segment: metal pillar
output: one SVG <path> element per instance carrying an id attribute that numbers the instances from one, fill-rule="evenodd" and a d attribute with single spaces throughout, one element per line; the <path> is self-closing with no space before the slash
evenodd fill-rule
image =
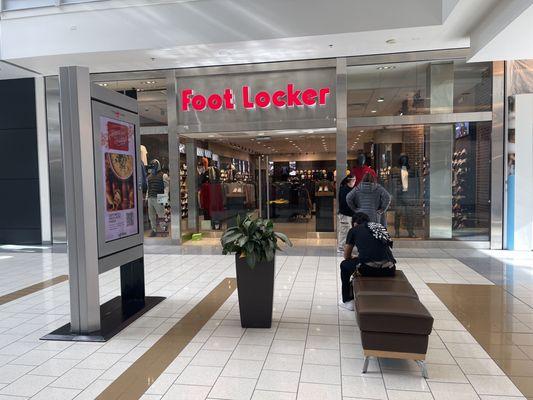
<path id="1" fill-rule="evenodd" d="M 48 157 L 47 125 L 46 116 L 45 83 L 43 77 L 35 77 L 35 84 L 36 117 L 37 129 L 37 138 L 39 183 L 40 199 L 41 223 L 41 243 L 48 244 L 52 242 L 51 230 L 50 207 L 50 201 Z"/>
<path id="2" fill-rule="evenodd" d="M 177 84 L 174 70 L 170 70 L 166 72 L 167 94 L 168 142 L 170 186 L 169 184 L 169 192 L 171 212 L 171 239 L 173 243 L 181 244 L 181 210 L 180 187 L 180 163 L 178 121 L 177 98 Z"/>
<path id="3" fill-rule="evenodd" d="M 430 125 L 429 130 L 430 194 L 429 207 L 429 239 L 452 239 L 452 173 L 453 135 L 453 125 Z M 429 93 L 431 114 L 440 114 L 453 112 L 454 67 L 453 62 L 429 64 L 427 87 Z"/>
<path id="4" fill-rule="evenodd" d="M 45 77 L 47 130 L 49 182 L 50 206 L 51 232 L 52 238 L 51 240 L 54 245 L 66 243 L 66 231 L 64 169 L 63 164 L 61 137 L 59 103 L 59 81 L 58 76 Z"/>
<path id="5" fill-rule="evenodd" d="M 504 191 L 504 177 L 505 159 L 504 155 L 505 133 L 505 93 L 504 72 L 505 66 L 505 62 L 494 62 L 492 69 L 493 74 L 492 89 L 492 113 L 493 117 L 492 121 L 491 144 L 491 193 L 490 197 L 491 207 L 490 249 L 503 249 L 503 233 Z"/>
<path id="6" fill-rule="evenodd" d="M 71 332 L 79 334 L 84 334 L 100 330 L 99 282 L 96 203 L 91 105 L 89 69 L 81 67 L 60 67 L 61 131 L 66 213 L 67 241 L 69 267 L 71 322 Z"/>
<path id="7" fill-rule="evenodd" d="M 269 162 L 269 158 L 267 155 L 265 158 L 265 175 L 266 191 L 265 195 L 266 201 L 266 218 L 270 220 L 270 181 L 271 177 L 269 175 L 269 169 L 270 165 Z"/>
<path id="8" fill-rule="evenodd" d="M 336 169 L 337 173 L 336 180 L 336 188 L 338 193 L 340 187 L 340 183 L 346 174 L 347 164 L 347 132 L 348 128 L 347 109 L 347 63 L 346 58 L 337 58 L 336 77 L 336 152 Z"/>
<path id="9" fill-rule="evenodd" d="M 261 168 L 262 166 L 261 159 L 261 155 L 257 157 L 258 167 L 258 202 L 259 218 L 263 217 L 263 207 L 262 188 L 262 176 L 261 178 L 262 172 Z"/>

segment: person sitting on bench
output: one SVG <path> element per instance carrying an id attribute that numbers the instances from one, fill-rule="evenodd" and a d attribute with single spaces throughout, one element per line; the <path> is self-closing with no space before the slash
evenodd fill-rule
<path id="1" fill-rule="evenodd" d="M 392 240 L 385 227 L 378 223 L 371 222 L 367 214 L 360 212 L 356 212 L 352 219 L 352 227 L 348 233 L 344 250 L 344 260 L 340 263 L 342 288 L 342 300 L 338 305 L 349 310 L 354 310 L 354 297 L 351 282 L 352 275 L 356 272 L 362 276 L 394 276 L 396 268 L 395 265 L 396 261 L 391 250 L 393 244 Z M 355 245 L 359 255 L 355 258 L 352 254 Z"/>

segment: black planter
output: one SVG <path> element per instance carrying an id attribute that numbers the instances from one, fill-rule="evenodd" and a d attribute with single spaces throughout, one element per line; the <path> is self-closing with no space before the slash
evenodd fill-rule
<path id="1" fill-rule="evenodd" d="M 274 260 L 257 263 L 253 269 L 246 263 L 246 258 L 241 258 L 236 254 L 236 266 L 237 284 L 241 324 L 242 328 L 270 328 L 272 324 L 273 297 L 274 291 L 274 278 L 275 264 Z"/>

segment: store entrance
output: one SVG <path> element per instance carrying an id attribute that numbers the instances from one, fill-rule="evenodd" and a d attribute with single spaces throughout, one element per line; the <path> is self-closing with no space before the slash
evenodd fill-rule
<path id="1" fill-rule="evenodd" d="M 236 223 L 237 216 L 251 215 L 273 220 L 276 230 L 285 233 L 292 239 L 335 239 L 335 180 L 336 174 L 335 129 L 316 129 L 312 130 L 289 130 L 254 132 L 195 134 L 183 134 L 184 144 L 190 148 L 186 152 L 186 159 L 181 161 L 181 171 L 193 172 L 195 178 L 182 176 L 182 181 L 197 185 L 192 191 L 190 186 L 182 188 L 182 197 L 188 196 L 188 213 L 183 215 L 182 232 L 201 233 L 204 238 L 219 238 L 224 230 Z M 194 160 L 188 159 L 194 153 Z M 194 193 L 198 194 L 191 199 Z"/>

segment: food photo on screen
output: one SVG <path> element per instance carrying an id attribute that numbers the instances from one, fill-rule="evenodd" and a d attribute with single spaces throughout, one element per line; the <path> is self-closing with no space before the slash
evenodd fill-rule
<path id="1" fill-rule="evenodd" d="M 133 171 L 134 161 L 132 156 L 118 153 L 105 153 L 106 163 L 106 167 L 105 171 L 107 208 L 108 211 L 119 211 L 134 208 L 134 190 Z"/>
<path id="2" fill-rule="evenodd" d="M 136 150 L 135 129 L 134 124 L 105 116 L 100 116 L 100 139 L 103 169 L 102 174 L 105 197 L 104 219 L 105 239 L 108 242 L 137 234 L 139 231 L 137 211 L 136 176 Z"/>

